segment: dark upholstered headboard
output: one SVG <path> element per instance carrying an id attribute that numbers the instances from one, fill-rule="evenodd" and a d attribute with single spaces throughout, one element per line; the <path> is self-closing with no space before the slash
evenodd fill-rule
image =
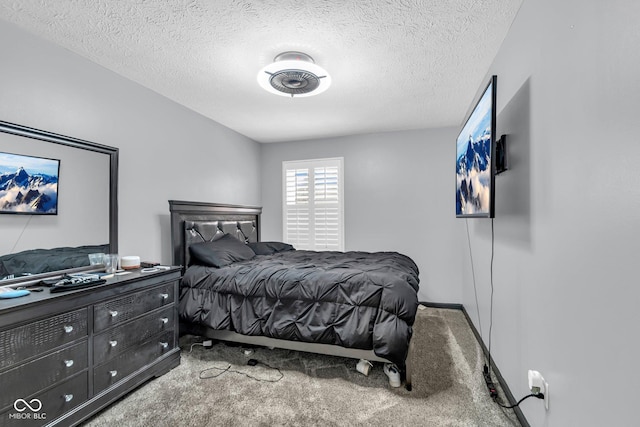
<path id="1" fill-rule="evenodd" d="M 244 242 L 255 242 L 260 240 L 260 215 L 263 208 L 246 206 L 170 200 L 172 248 L 172 264 L 187 267 L 189 260 L 189 245 L 193 243 L 215 240 L 226 233 L 230 234 Z"/>

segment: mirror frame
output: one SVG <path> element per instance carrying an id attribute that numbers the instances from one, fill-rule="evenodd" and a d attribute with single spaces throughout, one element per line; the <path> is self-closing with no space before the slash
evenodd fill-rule
<path id="1" fill-rule="evenodd" d="M 110 253 L 118 253 L 118 168 L 119 148 L 108 146 L 92 142 L 46 131 L 28 127 L 4 121 L 0 121 L 0 132 L 43 141 L 98 153 L 108 155 L 110 163 L 109 170 L 109 243 Z M 9 286 L 23 284 L 27 282 L 35 282 L 47 278 L 52 278 L 56 276 L 61 276 L 66 273 L 95 269 L 95 267 L 88 266 L 71 269 L 61 270 L 4 280 L 0 282 L 0 286 Z"/>

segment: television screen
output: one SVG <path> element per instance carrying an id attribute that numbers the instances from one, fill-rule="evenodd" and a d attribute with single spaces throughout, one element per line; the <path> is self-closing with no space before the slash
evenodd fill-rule
<path id="1" fill-rule="evenodd" d="M 25 214 L 57 215 L 58 207 L 58 181 L 60 160 L 0 152 L 0 213 Z"/>
<path id="2" fill-rule="evenodd" d="M 495 156 L 495 141 L 496 113 L 495 109 L 497 76 L 492 76 L 487 86 L 464 125 L 457 138 L 456 151 L 456 217 L 477 217 L 494 218 L 494 166 L 492 161 Z"/>

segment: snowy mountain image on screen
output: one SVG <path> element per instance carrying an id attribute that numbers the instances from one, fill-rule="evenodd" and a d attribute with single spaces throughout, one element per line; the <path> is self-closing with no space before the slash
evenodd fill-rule
<path id="1" fill-rule="evenodd" d="M 474 139 L 472 135 L 467 142 L 466 149 L 461 153 L 457 159 L 456 170 L 457 180 L 456 203 L 456 210 L 457 214 L 489 214 L 491 167 L 491 128 L 486 128 L 483 132 Z"/>
<path id="2" fill-rule="evenodd" d="M 6 212 L 41 213 L 56 213 L 57 207 L 57 191 L 58 177 L 41 173 L 35 173 L 29 174 L 23 167 L 19 167 L 14 173 L 4 173 L 0 174 L 0 210 Z"/>

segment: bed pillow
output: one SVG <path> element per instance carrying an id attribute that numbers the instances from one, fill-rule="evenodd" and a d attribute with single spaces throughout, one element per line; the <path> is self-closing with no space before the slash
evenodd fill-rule
<path id="1" fill-rule="evenodd" d="M 192 264 L 210 266 L 220 268 L 235 262 L 243 261 L 251 259 L 255 257 L 255 253 L 246 245 L 229 234 L 226 234 L 222 237 L 214 241 L 192 244 L 189 248 L 190 254 L 192 258 Z"/>
<path id="2" fill-rule="evenodd" d="M 280 252 L 294 250 L 294 248 L 292 245 L 281 242 L 249 242 L 248 245 L 253 251 L 257 255 L 268 255 Z"/>

